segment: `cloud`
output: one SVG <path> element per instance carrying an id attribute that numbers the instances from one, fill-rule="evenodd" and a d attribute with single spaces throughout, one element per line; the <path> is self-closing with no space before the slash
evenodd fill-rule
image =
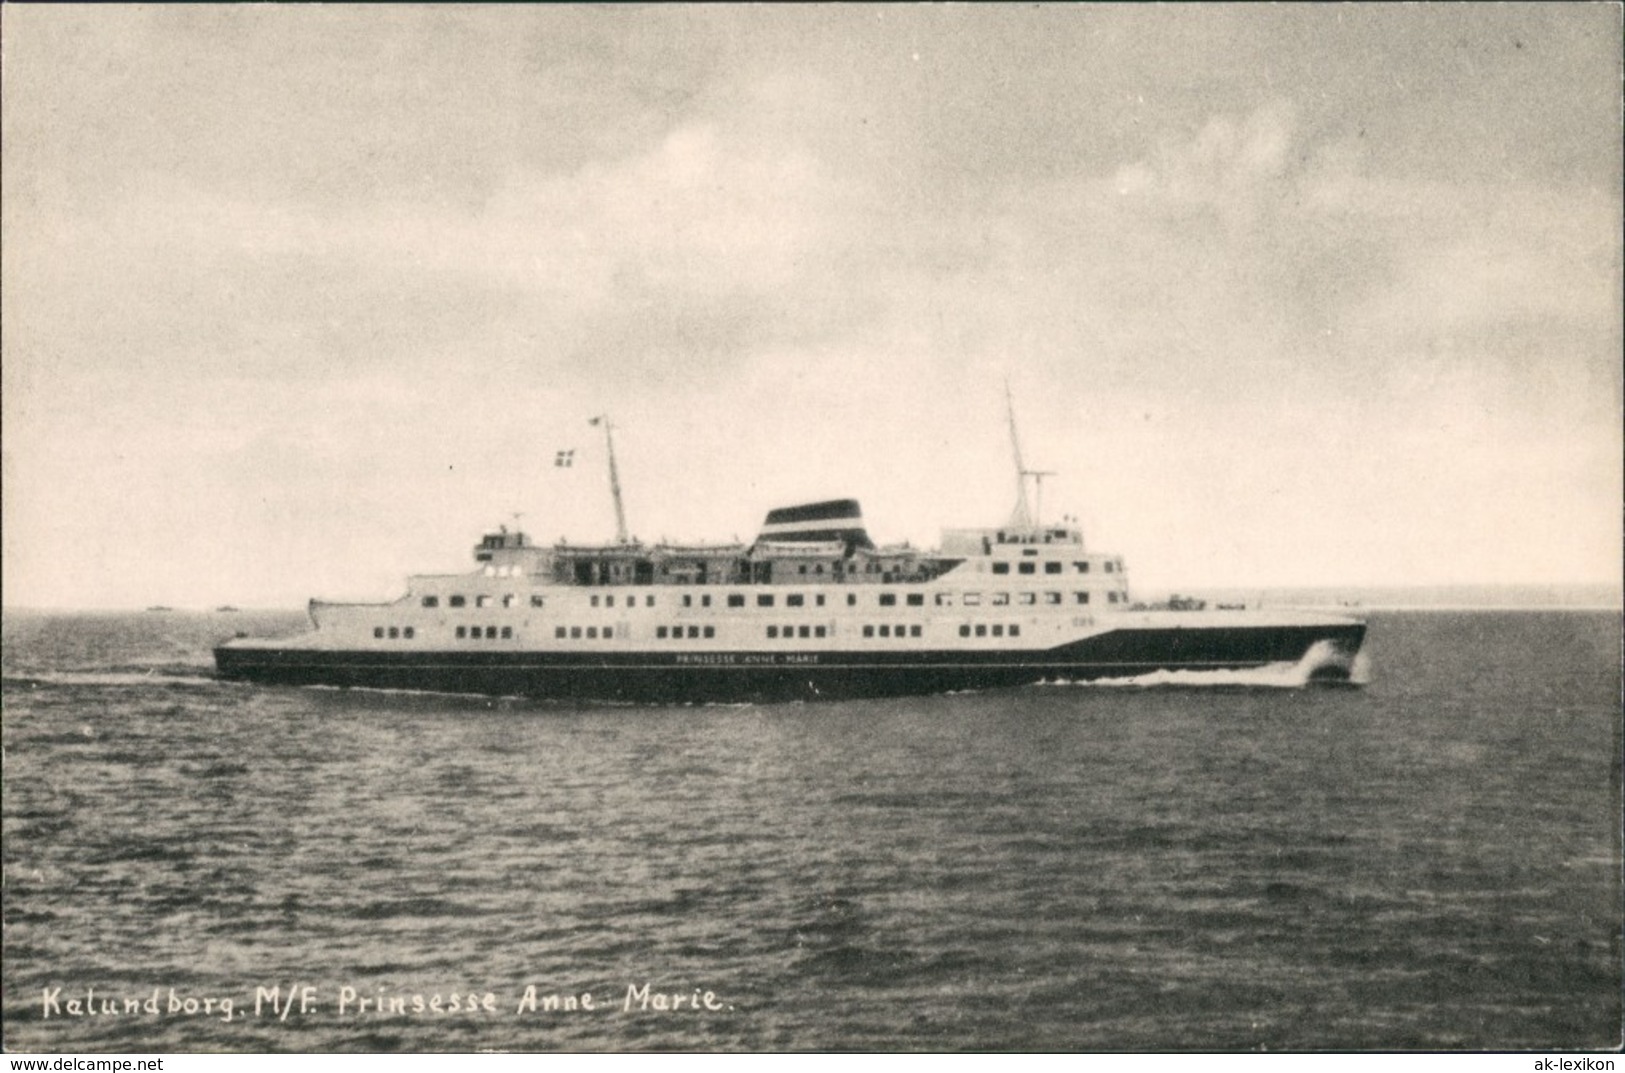
<path id="1" fill-rule="evenodd" d="M 1131 205 L 1152 199 L 1164 208 L 1197 206 L 1212 207 L 1226 215 L 1247 209 L 1288 172 L 1294 148 L 1295 108 L 1288 101 L 1274 101 L 1241 118 L 1223 114 L 1210 118 L 1193 139 L 1184 143 L 1165 142 L 1154 159 L 1121 166 L 1113 182 L 1118 193 L 1133 200 Z"/>

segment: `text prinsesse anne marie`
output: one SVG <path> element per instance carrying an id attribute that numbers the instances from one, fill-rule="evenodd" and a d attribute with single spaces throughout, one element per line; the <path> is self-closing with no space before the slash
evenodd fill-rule
<path id="1" fill-rule="evenodd" d="M 560 1013 L 663 1013 L 714 1014 L 734 1009 L 710 990 L 695 987 L 659 988 L 649 981 L 606 996 L 589 991 L 573 992 L 548 991 L 531 984 L 516 994 L 471 989 L 412 993 L 348 986 L 329 988 L 297 984 L 254 987 L 252 994 L 206 994 L 173 987 L 113 995 L 89 986 L 81 991 L 58 987 L 41 989 L 42 1019 L 137 1017 L 212 1017 L 227 1022 L 246 1017 L 280 1020 L 326 1014 L 341 1017 L 484 1017 Z"/>

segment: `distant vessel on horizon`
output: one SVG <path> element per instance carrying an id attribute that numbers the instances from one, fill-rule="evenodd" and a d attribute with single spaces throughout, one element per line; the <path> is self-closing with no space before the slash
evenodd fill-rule
<path id="1" fill-rule="evenodd" d="M 400 600 L 371 604 L 309 602 L 312 631 L 290 639 L 233 638 L 214 649 L 220 677 L 254 682 L 638 702 L 755 702 L 937 693 L 1023 686 L 1044 681 L 1134 677 L 1160 671 L 1250 670 L 1277 664 L 1302 666 L 1307 681 L 1348 682 L 1365 636 L 1363 621 L 1318 612 L 1216 608 L 1185 598 L 1154 606 L 1132 604 L 1122 558 L 1088 549 L 1076 523 L 1044 524 L 1027 500 L 1029 480 L 1040 497 L 1045 473 L 1024 468 L 1012 407 L 1009 420 L 1018 481 L 1016 510 L 1005 526 L 945 530 L 937 551 L 872 542 L 855 499 L 837 499 L 772 509 L 752 544 L 646 545 L 628 537 L 608 417 L 591 420 L 604 428 L 618 530 L 614 543 L 536 546 L 523 531 L 488 533 L 474 549 L 473 573 L 413 576 Z"/>
<path id="2" fill-rule="evenodd" d="M 144 609 L 150 613 L 155 613 L 172 612 L 175 608 L 165 605 L 153 605 Z"/>

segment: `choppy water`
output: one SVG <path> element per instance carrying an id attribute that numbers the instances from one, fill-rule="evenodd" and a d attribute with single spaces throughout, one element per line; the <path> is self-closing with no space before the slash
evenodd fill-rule
<path id="1" fill-rule="evenodd" d="M 8 1050 L 1083 1049 L 1546 1048 L 1617 1046 L 1621 1021 L 1620 620 L 1617 613 L 1374 614 L 1366 689 L 1053 687 L 901 701 L 721 708 L 592 707 L 218 684 L 209 677 L 208 645 L 233 630 L 296 625 L 293 616 L 166 614 L 6 617 L 4 625 L 4 1032 Z M 338 1013 L 341 989 L 405 999 L 406 1014 Z M 492 993 L 495 1012 L 434 1012 L 432 995 Z M 721 1010 L 654 1010 L 654 994 L 698 992 Z M 585 992 L 594 1010 L 547 1010 L 544 997 Z M 652 1008 L 626 1010 L 627 987 L 648 984 Z"/>

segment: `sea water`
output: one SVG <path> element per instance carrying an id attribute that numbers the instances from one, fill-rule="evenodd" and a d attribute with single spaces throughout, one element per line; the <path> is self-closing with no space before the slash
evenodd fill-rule
<path id="1" fill-rule="evenodd" d="M 1617 1047 L 1621 1022 L 1620 613 L 1549 612 L 1372 613 L 1363 688 L 1308 688 L 1293 680 L 1066 685 L 907 700 L 724 707 L 591 706 L 396 693 L 262 687 L 214 681 L 208 648 L 231 633 L 298 629 L 299 616 L 260 614 L 10 614 L 4 620 L 4 1045 L 11 1051 L 174 1051 L 980 1049 L 1225 1050 Z"/>

